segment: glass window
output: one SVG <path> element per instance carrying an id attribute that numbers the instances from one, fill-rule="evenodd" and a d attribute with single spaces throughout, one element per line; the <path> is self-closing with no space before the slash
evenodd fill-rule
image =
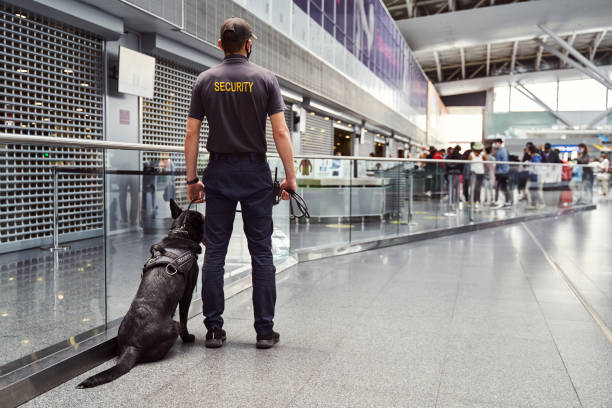
<path id="1" fill-rule="evenodd" d="M 557 98 L 557 92 L 558 82 L 553 82 L 538 83 L 528 84 L 524 84 L 526 88 L 536 95 L 540 99 L 552 109 L 557 110 L 558 109 Z"/>
<path id="2" fill-rule="evenodd" d="M 345 15 L 346 13 L 345 8 L 346 4 L 344 0 L 341 0 L 336 2 L 336 15 L 335 19 L 336 27 L 337 31 L 340 30 L 344 33 L 345 25 Z"/>
<path id="3" fill-rule="evenodd" d="M 592 79 L 584 79 L 586 80 L 565 81 L 559 82 L 559 104 L 558 109 L 561 111 L 600 111 L 606 109 L 606 88 L 598 82 Z"/>
<path id="4" fill-rule="evenodd" d="M 320 25 L 322 25 L 322 18 L 323 14 L 322 5 L 322 0 L 311 0 L 310 3 L 310 15 L 312 19 Z"/>
<path id="5" fill-rule="evenodd" d="M 544 111 L 545 109 L 519 91 L 519 90 L 514 87 L 510 87 L 510 111 L 515 112 L 525 112 Z M 540 97 L 538 94 L 534 92 L 539 99 Z"/>
<path id="6" fill-rule="evenodd" d="M 494 88 L 494 96 L 493 111 L 502 113 L 509 112 L 509 106 L 510 90 L 509 86 L 505 86 L 499 87 Z"/>
<path id="7" fill-rule="evenodd" d="M 307 12 L 308 10 L 307 8 L 308 0 L 293 0 L 293 3 L 297 5 L 302 11 Z"/>

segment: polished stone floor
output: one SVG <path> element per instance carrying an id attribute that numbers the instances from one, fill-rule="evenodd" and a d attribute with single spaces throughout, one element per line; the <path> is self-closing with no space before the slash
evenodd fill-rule
<path id="1" fill-rule="evenodd" d="M 196 344 L 184 345 L 178 342 L 164 361 L 139 366 L 113 383 L 90 390 L 74 389 L 78 381 L 113 364 L 107 363 L 29 402 L 26 407 L 72 406 L 87 407 L 109 406 L 142 407 L 192 406 L 341 407 L 612 407 L 612 345 L 562 278 L 562 272 L 609 328 L 612 324 L 612 246 L 609 229 L 612 221 L 612 206 L 601 202 L 598 210 L 457 235 L 377 250 L 299 264 L 278 276 L 277 330 L 281 333 L 281 342 L 274 350 L 255 350 L 252 323 L 251 294 L 248 290 L 228 300 L 225 315 L 229 341 L 223 349 L 209 350 L 203 347 L 204 332 L 200 316 L 191 320 L 189 326 L 197 337 Z"/>

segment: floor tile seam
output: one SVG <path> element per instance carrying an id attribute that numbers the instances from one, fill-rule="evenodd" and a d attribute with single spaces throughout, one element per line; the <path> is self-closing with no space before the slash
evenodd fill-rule
<path id="1" fill-rule="evenodd" d="M 539 301 L 533 288 L 530 283 L 533 296 L 535 299 L 539 309 L 540 314 L 544 320 L 547 330 L 553 342 L 556 351 L 563 365 L 566 374 L 569 380 L 575 395 L 578 400 L 580 407 L 584 406 L 581 399 L 573 380 L 569 372 L 566 362 L 561 353 L 559 346 L 557 342 L 547 319 L 544 313 Z M 520 267 L 523 274 L 526 273 L 524 268 L 522 262 L 519 262 Z M 532 238 L 525 229 L 523 232 L 527 235 L 527 238 Z M 524 223 L 521 224 L 525 227 Z"/>
<path id="2" fill-rule="evenodd" d="M 522 223 L 523 228 L 534 242 L 546 260 L 557 274 L 563 280 L 573 297 L 580 303 L 609 343 L 612 343 L 612 332 L 596 310 L 592 307 L 565 272 L 557 262 L 553 259 L 526 224 Z"/>
<path id="3" fill-rule="evenodd" d="M 612 303 L 612 296 L 609 294 L 601 290 L 599 285 L 596 284 L 588 273 L 579 265 L 572 259 L 568 257 L 564 259 L 571 261 L 576 268 L 587 279 L 597 290 L 600 293 Z"/>
<path id="4" fill-rule="evenodd" d="M 612 302 L 612 296 L 602 291 L 599 286 L 595 284 L 595 283 L 588 273 L 570 257 L 562 255 L 565 260 L 571 262 L 580 273 L 597 288 L 598 292 L 599 292 Z M 554 249 L 555 253 L 559 253 L 560 249 L 553 241 L 552 246 Z M 532 231 L 533 234 L 537 237 L 536 233 Z M 551 249 L 547 248 L 549 253 Z"/>

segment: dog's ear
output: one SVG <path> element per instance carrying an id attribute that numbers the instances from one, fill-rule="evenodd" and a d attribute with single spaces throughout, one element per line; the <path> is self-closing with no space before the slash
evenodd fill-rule
<path id="1" fill-rule="evenodd" d="M 178 206 L 174 200 L 175 199 L 170 199 L 170 203 L 171 215 L 173 219 L 175 219 L 181 214 L 183 210 Z"/>

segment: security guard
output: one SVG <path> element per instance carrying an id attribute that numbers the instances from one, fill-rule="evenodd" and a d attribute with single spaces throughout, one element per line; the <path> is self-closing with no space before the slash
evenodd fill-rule
<path id="1" fill-rule="evenodd" d="M 221 26 L 218 44 L 226 56 L 222 63 L 200 74 L 193 87 L 185 143 L 185 153 L 187 172 L 187 193 L 189 200 L 206 201 L 206 247 L 202 277 L 203 281 L 202 295 L 204 320 L 207 331 L 205 346 L 211 348 L 221 347 L 226 338 L 222 316 L 224 309 L 224 265 L 238 202 L 240 202 L 244 227 L 252 262 L 253 301 L 257 348 L 270 348 L 279 342 L 279 334 L 272 330 L 276 297 L 275 268 L 271 249 L 273 192 L 271 173 L 266 160 L 267 147 L 265 134 L 266 116 L 270 117 L 276 147 L 285 168 L 286 178 L 281 185 L 282 199 L 290 199 L 285 189 L 297 191 L 290 134 L 284 119 L 285 107 L 276 77 L 270 72 L 249 62 L 254 36 L 249 24 L 241 18 L 229 18 Z M 210 154 L 210 161 L 204 172 L 202 183 L 196 176 L 196 171 L 200 126 L 205 115 L 208 121 L 209 135 L 206 147 Z"/>

